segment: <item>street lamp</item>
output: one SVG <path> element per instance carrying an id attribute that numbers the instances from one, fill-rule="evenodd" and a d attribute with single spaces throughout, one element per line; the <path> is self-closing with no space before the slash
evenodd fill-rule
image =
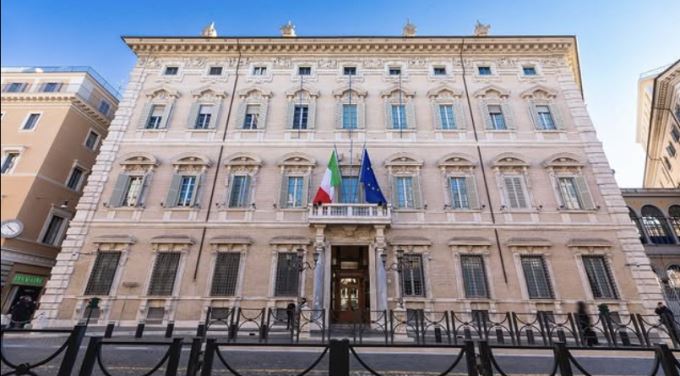
<path id="1" fill-rule="evenodd" d="M 299 274 L 298 283 L 301 279 L 302 273 L 306 270 L 313 270 L 318 263 L 320 254 L 317 250 L 313 254 L 313 265 L 304 260 L 305 249 L 300 248 L 296 250 L 296 255 L 294 256 L 289 255 L 287 259 L 289 269 L 292 268 L 297 270 Z M 302 302 L 303 297 L 301 295 L 299 298 L 299 302 Z"/>
<path id="2" fill-rule="evenodd" d="M 400 249 L 396 251 L 397 258 L 397 262 L 387 265 L 387 257 L 386 253 L 382 253 L 380 256 L 384 267 L 386 271 L 395 271 L 399 274 L 399 279 L 398 283 L 401 283 L 402 277 L 402 273 L 405 267 L 411 267 L 412 263 L 410 260 L 404 260 L 404 251 Z M 403 286 L 400 286 L 399 291 L 399 302 L 400 308 L 404 308 L 403 290 Z"/>

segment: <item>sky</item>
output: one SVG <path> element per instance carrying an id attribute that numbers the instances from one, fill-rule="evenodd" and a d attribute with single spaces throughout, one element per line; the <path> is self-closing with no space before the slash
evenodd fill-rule
<path id="1" fill-rule="evenodd" d="M 418 35 L 471 35 L 476 21 L 491 25 L 491 35 L 577 35 L 586 104 L 620 187 L 641 187 L 644 164 L 644 151 L 635 141 L 637 82 L 641 73 L 670 63 L 680 58 L 680 0 L 620 0 L 518 1 L 390 0 L 336 1 L 280 0 L 276 1 L 136 0 L 99 1 L 3 0 L 1 4 L 1 62 L 3 66 L 62 65 L 91 66 L 122 92 L 135 58 L 120 39 L 120 35 L 198 35 L 207 22 L 214 21 L 220 36 L 279 35 L 279 27 L 290 20 L 295 24 L 297 35 L 399 35 L 407 18 L 417 26 Z"/>

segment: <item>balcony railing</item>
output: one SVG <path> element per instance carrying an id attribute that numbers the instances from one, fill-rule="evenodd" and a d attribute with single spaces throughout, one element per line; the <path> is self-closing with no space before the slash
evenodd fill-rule
<path id="1" fill-rule="evenodd" d="M 676 244 L 680 238 L 680 218 L 676 217 L 671 217 L 667 218 L 663 217 L 646 216 L 638 218 L 631 218 L 636 224 L 640 233 L 640 240 L 646 244 Z"/>
<path id="2" fill-rule="evenodd" d="M 309 218 L 309 223 L 336 224 L 389 224 L 391 221 L 391 210 L 389 206 L 383 206 L 375 204 L 324 204 L 310 207 Z"/>

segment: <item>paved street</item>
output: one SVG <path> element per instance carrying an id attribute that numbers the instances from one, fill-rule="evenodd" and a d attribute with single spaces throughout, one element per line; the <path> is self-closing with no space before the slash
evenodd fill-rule
<path id="1" fill-rule="evenodd" d="M 222 349 L 223 355 L 233 368 L 238 370 L 244 375 L 293 375 L 302 371 L 316 359 L 322 349 L 306 348 L 282 348 L 226 347 Z M 378 371 L 387 375 L 436 375 L 447 369 L 457 354 L 459 349 L 417 349 L 360 348 L 356 350 L 365 362 Z M 606 357 L 595 351 L 579 350 L 573 354 L 588 371 L 595 375 L 647 375 L 652 365 L 651 352 L 608 352 Z M 118 346 L 110 345 L 103 353 L 103 362 L 113 375 L 139 375 L 149 370 L 162 356 L 165 350 L 159 347 L 147 346 Z M 10 361 L 17 363 L 46 357 L 57 349 L 64 339 L 59 337 L 39 337 L 32 335 L 20 337 L 11 335 L 3 341 L 3 352 Z M 550 373 L 552 362 L 551 352 L 544 350 L 533 350 L 529 355 L 526 351 L 508 350 L 496 350 L 498 363 L 506 373 L 513 374 L 545 375 Z M 61 356 L 36 372 L 40 375 L 56 375 Z M 310 375 L 327 375 L 328 358 L 327 355 Z M 352 358 L 352 367 L 353 375 L 369 375 L 356 360 Z M 184 374 L 190 348 L 186 346 L 183 350 L 180 365 L 182 374 Z M 214 374 L 230 374 L 223 366 L 216 361 Z M 454 370 L 453 374 L 464 374 L 466 365 L 463 360 Z M 81 363 L 88 338 L 83 343 L 77 364 Z M 9 371 L 3 364 L 2 374 Z M 160 339 L 149 337 L 145 341 Z M 95 375 L 103 375 L 98 370 Z"/>

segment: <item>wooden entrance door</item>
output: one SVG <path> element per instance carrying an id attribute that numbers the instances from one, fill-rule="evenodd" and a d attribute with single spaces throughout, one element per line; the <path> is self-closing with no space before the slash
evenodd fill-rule
<path id="1" fill-rule="evenodd" d="M 334 323 L 360 323 L 366 321 L 369 304 L 368 290 L 369 285 L 368 280 L 368 273 L 367 247 L 347 246 L 349 247 L 333 247 L 332 282 L 332 301 L 331 308 L 333 312 L 331 316 Z"/>

